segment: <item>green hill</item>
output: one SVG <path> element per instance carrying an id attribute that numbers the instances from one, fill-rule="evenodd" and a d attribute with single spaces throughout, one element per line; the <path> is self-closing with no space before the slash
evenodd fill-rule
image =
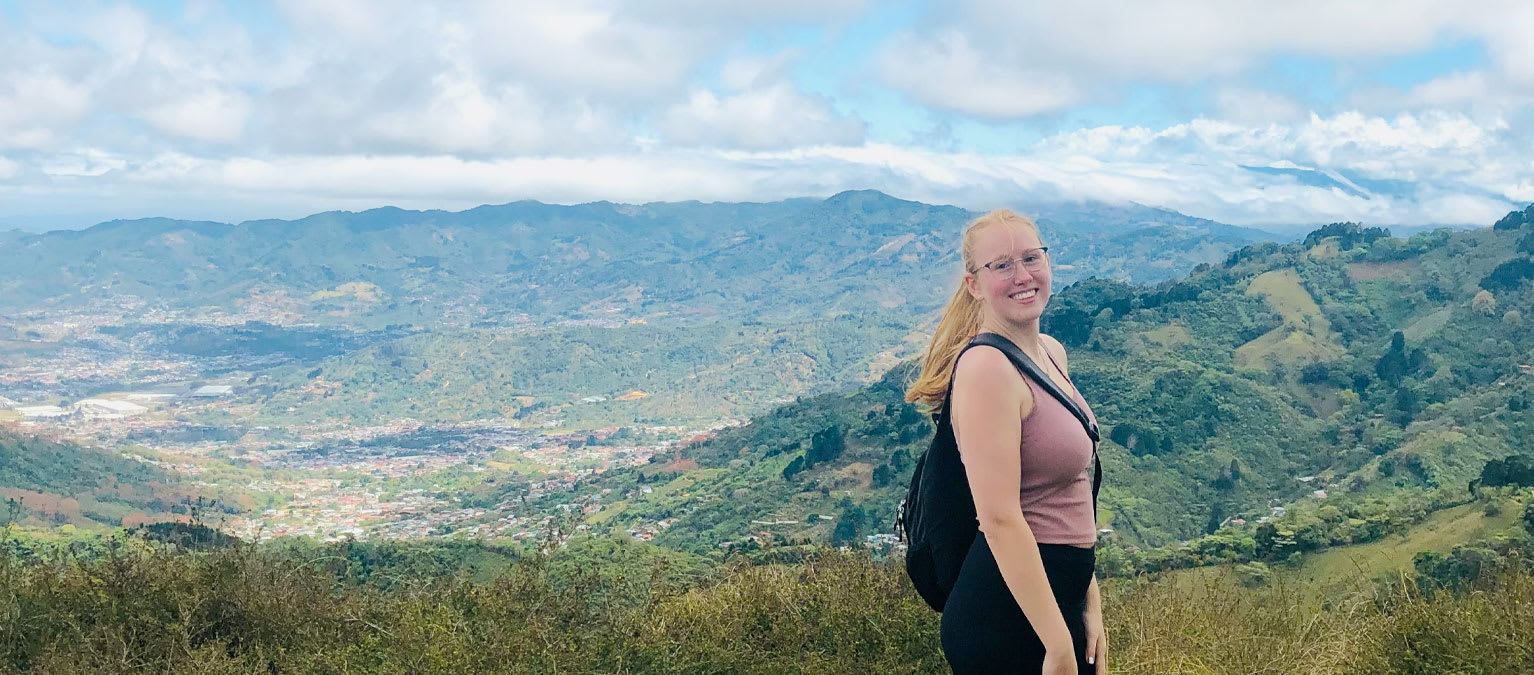
<path id="1" fill-rule="evenodd" d="M 9 510 L 0 514 L 4 521 L 36 526 L 73 525 L 94 528 L 113 528 L 186 515 L 189 511 L 186 502 L 204 493 L 184 484 L 177 477 L 150 463 L 122 456 L 109 450 L 83 447 L 72 443 L 54 441 L 0 428 L 0 507 Z"/>
<path id="2" fill-rule="evenodd" d="M 1044 328 L 1070 346 L 1073 377 L 1094 406 L 1107 431 L 1102 525 L 1116 530 L 1108 542 L 1126 546 L 1159 546 L 1215 532 L 1234 518 L 1252 523 L 1269 516 L 1273 504 L 1364 500 L 1464 488 L 1488 461 L 1526 450 L 1532 421 L 1527 410 L 1534 378 L 1518 366 L 1534 362 L 1534 333 L 1523 324 L 1534 308 L 1525 241 L 1534 224 L 1516 229 L 1438 230 L 1399 240 L 1349 223 L 1327 226 L 1302 243 L 1249 245 L 1216 265 L 1202 265 L 1186 278 L 1144 288 L 1101 279 L 1078 282 L 1056 296 Z M 848 541 L 887 531 L 913 461 L 930 437 L 930 423 L 900 400 L 908 369 L 896 369 L 877 384 L 853 392 L 802 399 L 634 472 L 602 476 L 584 487 L 601 516 L 594 528 L 652 532 L 656 541 L 700 551 L 752 539 Z"/>

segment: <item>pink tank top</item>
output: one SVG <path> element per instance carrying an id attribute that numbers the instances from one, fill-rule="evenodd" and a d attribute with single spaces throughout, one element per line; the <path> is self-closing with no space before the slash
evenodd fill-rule
<path id="1" fill-rule="evenodd" d="M 1023 514 L 1037 542 L 1051 544 L 1094 545 L 1097 533 L 1091 494 L 1092 441 L 1076 417 L 1062 404 L 1030 378 L 1024 377 L 1032 393 L 1034 403 L 1031 413 L 1022 421 L 1021 454 L 1022 472 L 1020 498 Z M 1095 423 L 1095 415 L 1068 379 L 1063 388 Z"/>

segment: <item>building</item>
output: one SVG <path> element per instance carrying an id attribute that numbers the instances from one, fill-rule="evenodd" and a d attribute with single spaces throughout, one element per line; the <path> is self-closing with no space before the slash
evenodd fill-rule
<path id="1" fill-rule="evenodd" d="M 58 418 L 67 416 L 70 412 L 58 406 L 26 406 L 15 408 L 16 412 L 21 414 L 28 419 L 37 419 Z"/>
<path id="2" fill-rule="evenodd" d="M 116 419 L 143 414 L 149 410 L 145 406 L 126 401 L 99 399 L 84 399 L 74 404 L 73 408 L 88 419 Z"/>
<path id="3" fill-rule="evenodd" d="M 176 398 L 177 393 L 167 392 L 144 391 L 142 392 L 130 392 L 125 394 L 125 398 L 130 401 L 164 401 Z"/>
<path id="4" fill-rule="evenodd" d="M 206 385 L 193 391 L 191 395 L 196 397 L 213 398 L 225 396 L 232 394 L 233 387 L 229 385 Z"/>

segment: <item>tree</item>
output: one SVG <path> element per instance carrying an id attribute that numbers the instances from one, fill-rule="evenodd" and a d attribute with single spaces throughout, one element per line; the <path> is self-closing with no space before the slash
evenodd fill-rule
<path id="1" fill-rule="evenodd" d="M 814 466 L 834 459 L 840 456 L 845 447 L 845 442 L 843 432 L 839 426 L 834 425 L 813 434 L 811 441 L 811 446 L 804 456 L 806 466 Z"/>
<path id="2" fill-rule="evenodd" d="M 805 470 L 806 467 L 803 455 L 798 455 L 786 466 L 782 472 L 782 476 L 785 480 L 789 480 L 799 473 Z"/>
<path id="3" fill-rule="evenodd" d="M 832 546 L 852 545 L 857 542 L 862 532 L 866 518 L 866 514 L 861 506 L 854 504 L 850 498 L 844 497 L 838 504 L 840 513 L 831 536 L 831 542 Z"/>
<path id="4" fill-rule="evenodd" d="M 1534 486 L 1534 456 L 1524 455 L 1512 455 L 1503 459 L 1489 461 L 1484 465 L 1477 484 L 1486 487 L 1497 487 L 1510 485 L 1517 486 Z"/>
<path id="5" fill-rule="evenodd" d="M 1517 246 L 1517 250 L 1523 253 L 1534 254 L 1534 229 L 1532 229 L 1521 238 Z"/>
<path id="6" fill-rule="evenodd" d="M 1238 565 L 1235 570 L 1239 581 L 1245 588 L 1257 588 L 1267 584 L 1271 576 L 1271 571 L 1265 563 L 1259 562 L 1252 562 L 1246 564 Z"/>
<path id="7" fill-rule="evenodd" d="M 1052 312 L 1044 317 L 1044 330 L 1067 346 L 1077 347 L 1086 344 L 1089 338 L 1093 327 L 1093 320 L 1092 315 L 1085 311 L 1073 308 L 1068 308 Z"/>
<path id="8" fill-rule="evenodd" d="M 1383 356 L 1377 361 L 1375 371 L 1379 378 L 1393 386 L 1399 384 L 1402 378 L 1407 374 L 1408 364 L 1404 348 L 1404 334 L 1397 330 L 1392 336 L 1391 346 Z"/>
<path id="9" fill-rule="evenodd" d="M 1330 369 L 1327 363 L 1321 362 L 1309 364 L 1301 369 L 1300 382 L 1304 384 L 1316 384 L 1328 382 L 1330 378 Z"/>
<path id="10" fill-rule="evenodd" d="M 1501 264 L 1478 283 L 1481 288 L 1494 292 L 1515 290 L 1526 280 L 1534 278 L 1534 261 L 1527 258 L 1518 258 Z"/>
<path id="11" fill-rule="evenodd" d="M 882 464 L 875 468 L 872 474 L 872 486 L 877 488 L 887 486 L 893 479 L 894 473 L 889 464 Z"/>
<path id="12" fill-rule="evenodd" d="M 1514 211 L 1509 213 L 1495 223 L 1492 229 L 1500 231 L 1520 229 L 1525 222 L 1525 212 L 1519 211 Z"/>
<path id="13" fill-rule="evenodd" d="M 1489 317 L 1493 316 L 1496 311 L 1496 303 L 1494 298 L 1490 292 L 1486 290 L 1482 290 L 1474 296 L 1471 304 L 1474 311 L 1478 314 Z"/>

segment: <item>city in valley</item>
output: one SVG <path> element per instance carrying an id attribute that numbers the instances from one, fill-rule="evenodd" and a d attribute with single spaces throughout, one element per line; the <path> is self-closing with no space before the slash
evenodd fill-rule
<path id="1" fill-rule="evenodd" d="M 32 435 L 102 448 L 162 469 L 196 492 L 218 493 L 218 503 L 165 505 L 164 515 L 136 514 L 121 525 L 173 518 L 197 521 L 247 539 L 299 535 L 322 539 L 428 537 L 516 540 L 567 537 L 570 528 L 562 528 L 557 514 L 589 514 L 627 496 L 608 489 L 580 489 L 582 482 L 615 468 L 663 460 L 683 444 L 707 438 L 713 429 L 656 424 L 567 430 L 557 413 L 566 406 L 599 403 L 606 397 L 586 396 L 518 418 L 429 423 L 407 418 L 352 424 L 344 420 L 313 419 L 303 424 L 264 424 L 250 390 L 266 369 L 296 361 L 283 353 L 193 355 L 166 348 L 165 333 L 283 324 L 294 319 L 271 308 L 248 307 L 244 313 L 158 311 L 132 299 L 82 310 L 30 312 L 0 323 L 0 424 Z M 636 524 L 628 533 L 645 540 L 668 524 Z M 129 323 L 164 329 L 128 334 L 118 328 Z"/>

